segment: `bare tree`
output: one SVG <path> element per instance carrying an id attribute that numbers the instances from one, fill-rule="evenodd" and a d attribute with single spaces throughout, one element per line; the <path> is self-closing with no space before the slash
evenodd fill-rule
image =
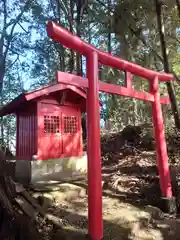
<path id="1" fill-rule="evenodd" d="M 8 53 L 10 50 L 11 44 L 14 34 L 15 28 L 20 21 L 29 4 L 30 4 L 30 0 L 27 0 L 24 5 L 21 9 L 17 16 L 15 18 L 11 18 L 8 22 L 7 4 L 7 0 L 4 0 L 3 3 L 3 24 L 2 31 L 0 34 L 0 93 L 2 90 L 3 86 L 3 82 L 6 70 L 6 60 Z M 16 53 L 17 55 L 18 57 L 18 53 Z"/>

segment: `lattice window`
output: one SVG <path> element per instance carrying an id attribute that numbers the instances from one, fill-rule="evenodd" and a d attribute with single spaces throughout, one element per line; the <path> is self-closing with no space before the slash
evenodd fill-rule
<path id="1" fill-rule="evenodd" d="M 51 116 L 45 115 L 44 118 L 44 133 L 59 133 L 60 131 L 60 120 L 59 116 Z"/>
<path id="2" fill-rule="evenodd" d="M 64 133 L 77 133 L 77 118 L 73 116 L 65 116 L 64 119 Z"/>

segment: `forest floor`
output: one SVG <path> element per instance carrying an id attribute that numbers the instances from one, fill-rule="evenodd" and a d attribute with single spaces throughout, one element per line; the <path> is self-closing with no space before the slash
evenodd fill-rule
<path id="1" fill-rule="evenodd" d="M 153 138 L 153 133 L 151 125 L 146 124 L 141 126 L 128 126 L 122 131 L 118 133 L 102 133 L 101 137 L 103 205 L 104 240 L 153 240 L 180 239 L 180 214 L 172 215 L 166 214 L 162 212 L 159 199 L 161 195 L 159 184 L 159 180 L 155 149 L 155 142 Z M 3 181 L 1 185 L 0 196 L 0 203 L 3 207 L 0 222 L 0 239 L 23 239 L 56 240 L 86 239 L 88 223 L 87 179 L 72 179 L 64 182 L 54 183 L 49 182 L 47 186 L 42 189 L 24 189 L 23 186 L 16 183 L 8 176 L 8 170 L 5 176 L 0 176 Z M 174 129 L 168 130 L 166 136 L 173 193 L 179 200 L 180 192 L 177 183 L 180 183 L 180 133 Z M 1 160 L 4 169 L 9 169 L 8 164 Z"/>
<path id="2" fill-rule="evenodd" d="M 160 209 L 150 206 L 143 206 L 127 199 L 127 202 L 125 195 L 121 193 L 115 193 L 110 190 L 104 190 L 103 195 L 103 212 L 104 234 L 104 240 L 126 240 L 130 239 L 139 240 L 164 240 L 172 238 L 176 239 L 180 239 L 180 220 L 176 216 L 172 216 L 162 213 Z M 71 194 L 71 199 L 61 199 L 62 193 L 56 195 L 54 204 L 48 208 L 48 212 L 60 220 L 62 228 L 51 234 L 45 239 L 64 239 L 69 240 L 74 239 L 85 240 L 87 232 L 88 222 L 87 216 L 88 212 L 87 203 L 87 196 L 80 196 L 73 199 Z M 86 188 L 88 184 L 80 182 L 75 182 L 72 184 L 68 183 L 69 189 L 73 189 L 74 185 L 81 186 L 81 188 Z M 66 191 L 66 196 L 69 194 Z"/>
<path id="3" fill-rule="evenodd" d="M 177 216 L 165 214 L 158 208 L 148 205 L 148 201 L 139 194 L 139 187 L 135 191 L 135 187 L 131 188 L 134 182 L 138 182 L 138 178 L 124 174 L 119 179 L 120 185 L 113 188 L 108 187 L 103 190 L 103 212 L 104 234 L 104 240 L 126 240 L 130 239 L 139 240 L 164 240 L 172 238 L 176 239 L 180 239 L 180 218 Z M 52 234 L 51 238 L 47 239 L 65 239 L 69 240 L 74 239 L 86 239 L 85 234 L 87 233 L 88 223 L 87 214 L 88 216 L 87 197 L 87 180 L 80 180 L 66 183 L 62 183 L 64 190 L 59 186 L 60 191 L 49 192 L 49 194 L 53 200 L 53 204 L 48 208 L 47 212 L 58 218 L 60 220 L 62 229 Z M 107 176 L 106 170 L 102 177 L 106 182 Z M 53 187 L 57 187 L 57 185 Z"/>
<path id="4" fill-rule="evenodd" d="M 172 238 L 176 239 L 180 239 L 180 219 L 178 215 L 171 215 L 163 213 L 158 207 L 160 196 L 159 182 L 153 138 L 147 132 L 144 136 L 138 137 L 140 135 L 139 128 L 134 131 L 131 127 L 118 134 L 110 134 L 102 136 L 101 142 L 102 144 L 102 163 L 103 207 L 104 235 L 104 239 L 115 240 L 126 240 L 130 239 L 137 240 L 164 240 Z M 87 233 L 88 221 L 87 216 L 88 212 L 87 203 L 87 180 L 76 180 L 63 183 L 66 190 L 56 191 L 49 193 L 54 202 L 48 208 L 47 212 L 59 218 L 61 223 L 62 229 L 55 231 L 46 239 L 86 239 L 85 233 Z M 179 139 L 178 135 L 172 137 L 173 133 L 171 136 L 167 136 L 168 142 L 169 160 L 172 177 L 179 167 L 179 153 L 175 146 L 178 144 Z M 74 188 L 78 188 L 74 196 L 74 198 L 72 192 Z M 145 136 L 145 140 L 141 140 Z"/>

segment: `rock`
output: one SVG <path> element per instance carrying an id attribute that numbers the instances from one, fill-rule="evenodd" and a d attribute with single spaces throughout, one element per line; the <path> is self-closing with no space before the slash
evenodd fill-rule
<path id="1" fill-rule="evenodd" d="M 136 138 L 140 138 L 140 133 L 141 135 L 142 130 L 140 126 L 136 126 L 128 125 L 129 126 L 125 127 L 121 133 L 122 136 L 124 140 L 129 141 L 134 141 L 138 139 Z"/>
<path id="2" fill-rule="evenodd" d="M 53 197 L 49 194 L 45 194 L 40 196 L 39 197 L 38 195 L 37 200 L 39 204 L 43 209 L 43 210 L 47 210 L 48 208 L 52 207 L 52 206 L 54 202 L 54 201 Z"/>
<path id="3" fill-rule="evenodd" d="M 164 213 L 158 208 L 154 206 L 148 205 L 145 207 L 145 211 L 146 211 L 151 215 L 151 219 L 153 219 L 160 220 L 164 218 Z"/>

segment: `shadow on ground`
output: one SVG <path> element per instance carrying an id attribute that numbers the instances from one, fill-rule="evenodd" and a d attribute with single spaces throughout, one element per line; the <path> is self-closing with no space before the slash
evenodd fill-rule
<path id="1" fill-rule="evenodd" d="M 103 168 L 103 180 L 105 183 L 103 186 L 104 239 L 125 240 L 131 239 L 140 240 L 149 240 L 153 239 L 160 240 L 167 240 L 173 237 L 173 239 L 180 239 L 180 220 L 172 216 L 157 217 L 153 210 L 148 212 L 145 205 L 152 205 L 161 208 L 159 200 L 161 195 L 159 184 L 159 179 L 157 175 L 157 168 L 155 164 L 150 165 L 138 164 L 142 157 L 134 156 L 133 161 L 126 159 L 126 162 L 119 161 L 118 165 L 106 168 Z M 75 200 L 71 199 L 67 199 L 64 201 L 59 201 L 59 204 L 50 209 L 51 214 L 53 214 L 63 220 L 63 231 L 58 229 L 52 238 L 53 240 L 60 239 L 86 239 L 87 227 L 88 222 L 87 217 L 87 196 L 82 196 L 76 195 Z M 49 183 L 48 185 L 50 192 L 54 188 L 58 189 L 59 186 L 65 183 L 84 189 L 85 194 L 88 192 L 87 185 L 87 181 L 83 179 L 73 179 L 75 180 L 64 181 L 57 183 Z M 67 188 L 62 188 L 62 186 L 60 191 L 66 194 Z M 117 181 L 117 186 L 112 185 Z"/>
<path id="2" fill-rule="evenodd" d="M 161 240 L 167 240 L 172 237 L 175 239 L 179 239 L 179 232 L 178 228 L 180 227 L 180 222 L 177 222 L 177 220 L 172 219 L 156 220 L 156 222 L 147 217 L 141 217 L 136 219 L 136 221 L 126 221 L 120 216 L 118 216 L 111 221 L 104 219 L 104 240 L 129 240 L 127 239 L 148 240 L 152 239 Z M 65 222 L 64 223 L 64 230 L 57 230 L 54 234 L 52 238 L 53 240 L 60 239 L 68 239 L 66 240 L 77 239 L 81 240 L 87 239 L 87 232 L 88 224 L 87 217 L 78 215 L 77 213 L 73 213 L 67 210 L 63 210 L 60 208 L 56 210 L 56 216 L 63 217 Z"/>

